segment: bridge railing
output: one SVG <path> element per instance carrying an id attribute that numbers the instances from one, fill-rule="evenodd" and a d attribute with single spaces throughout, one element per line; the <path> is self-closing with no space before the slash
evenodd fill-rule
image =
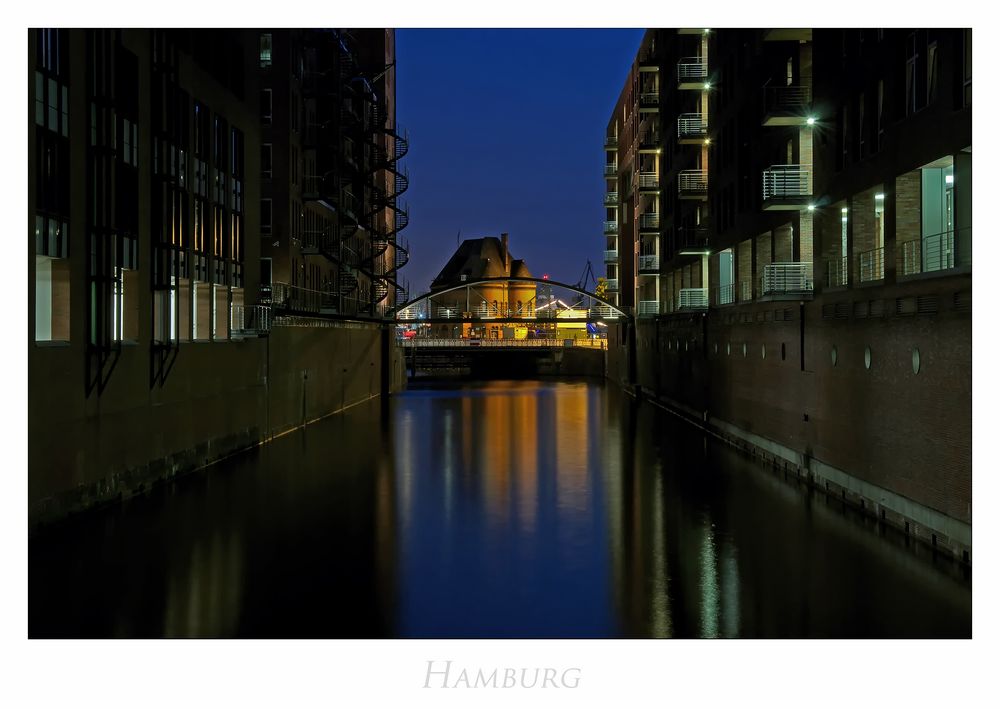
<path id="1" fill-rule="evenodd" d="M 446 347 L 489 348 L 514 348 L 537 347 L 542 348 L 561 347 L 580 347 L 598 349 L 607 349 L 607 340 L 600 338 L 568 338 L 564 339 L 548 338 L 514 339 L 486 339 L 444 338 L 400 338 L 400 344 L 405 347 L 437 348 Z"/>

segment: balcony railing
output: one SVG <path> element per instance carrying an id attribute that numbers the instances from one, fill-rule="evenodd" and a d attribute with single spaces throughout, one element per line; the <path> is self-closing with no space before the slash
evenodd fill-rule
<path id="1" fill-rule="evenodd" d="M 618 168 L 617 164 L 606 164 L 604 168 L 604 177 L 617 177 Z"/>
<path id="2" fill-rule="evenodd" d="M 965 227 L 960 229 L 936 234 L 916 240 L 897 242 L 899 253 L 901 275 L 911 275 L 949 269 L 956 267 L 956 233 L 967 239 L 967 243 L 971 244 L 971 227 Z M 971 263 L 971 258 L 958 260 L 958 265 L 967 265 L 961 261 Z"/>
<path id="3" fill-rule="evenodd" d="M 704 310 L 708 308 L 708 292 L 706 288 L 681 288 L 679 294 L 678 309 L 683 310 Z"/>
<path id="4" fill-rule="evenodd" d="M 858 254 L 858 271 L 859 282 L 882 281 L 884 277 L 884 246 L 867 251 Z"/>
<path id="5" fill-rule="evenodd" d="M 604 194 L 604 205 L 610 207 L 616 207 L 618 203 L 618 192 L 609 192 Z"/>
<path id="6" fill-rule="evenodd" d="M 658 213 L 644 213 L 639 215 L 639 223 L 640 229 L 658 229 L 660 225 L 660 218 Z"/>
<path id="7" fill-rule="evenodd" d="M 618 136 L 606 136 L 604 145 L 606 149 L 616 149 L 618 145 Z"/>
<path id="8" fill-rule="evenodd" d="M 677 67 L 677 75 L 679 83 L 703 83 L 708 75 L 708 68 L 707 63 L 700 57 L 686 57 L 679 59 Z"/>
<path id="9" fill-rule="evenodd" d="M 753 300 L 753 291 L 752 282 L 749 280 L 744 280 L 739 282 L 738 290 L 740 302 L 745 302 Z"/>
<path id="10" fill-rule="evenodd" d="M 639 173 L 638 177 L 638 181 L 640 189 L 644 189 L 648 188 L 653 189 L 658 188 L 659 184 L 659 177 L 657 173 Z"/>
<path id="11" fill-rule="evenodd" d="M 659 94 L 656 92 L 644 92 L 640 94 L 639 103 L 640 107 L 647 107 L 654 108 L 659 106 Z"/>
<path id="12" fill-rule="evenodd" d="M 728 305 L 735 302 L 736 288 L 736 284 L 729 284 L 717 286 L 713 290 L 713 305 Z"/>
<path id="13" fill-rule="evenodd" d="M 233 304 L 231 312 L 231 322 L 230 326 L 233 333 L 238 333 L 242 335 L 256 335 L 269 332 L 271 328 L 271 308 L 267 305 L 243 305 Z"/>
<path id="14" fill-rule="evenodd" d="M 707 136 L 708 128 L 707 117 L 699 113 L 686 113 L 680 115 L 677 122 L 678 134 L 678 139 L 703 139 Z"/>
<path id="15" fill-rule="evenodd" d="M 808 167 L 802 165 L 793 164 L 789 165 L 776 165 L 763 172 L 763 200 L 807 197 L 811 195 L 810 182 L 810 171 Z"/>
<path id="16" fill-rule="evenodd" d="M 826 287 L 839 287 L 847 285 L 848 261 L 847 257 L 841 257 L 833 259 L 826 260 Z"/>
<path id="17" fill-rule="evenodd" d="M 618 263 L 618 249 L 612 250 L 604 250 L 604 263 Z"/>
<path id="18" fill-rule="evenodd" d="M 790 125 L 803 124 L 807 121 L 809 109 L 811 104 L 811 87 L 807 85 L 792 85 L 788 86 L 767 86 L 763 87 L 764 101 L 764 125 Z"/>
<path id="19" fill-rule="evenodd" d="M 607 278 L 606 281 L 606 287 L 607 291 L 612 292 L 618 292 L 619 288 L 619 282 L 617 278 Z"/>
<path id="20" fill-rule="evenodd" d="M 605 234 L 618 234 L 618 221 L 604 221 L 603 225 L 603 229 Z"/>
<path id="21" fill-rule="evenodd" d="M 640 255 L 638 267 L 640 271 L 659 271 L 659 255 L 655 254 L 649 255 Z"/>
<path id="22" fill-rule="evenodd" d="M 641 316 L 659 315 L 659 301 L 653 300 L 644 301 L 640 300 L 638 303 L 638 314 Z"/>
<path id="23" fill-rule="evenodd" d="M 682 253 L 688 252 L 693 253 L 704 253 L 708 248 L 708 229 L 704 227 L 680 227 L 677 231 L 677 237 L 675 245 L 677 252 Z"/>
<path id="24" fill-rule="evenodd" d="M 787 263 L 774 263 L 765 265 L 763 274 L 761 278 L 761 295 L 786 294 L 794 294 L 813 293 L 812 264 L 804 262 L 789 262 Z"/>
<path id="25" fill-rule="evenodd" d="M 659 148 L 661 144 L 661 136 L 658 130 L 647 130 L 640 136 L 639 143 L 640 150 L 647 150 L 645 151 L 655 150 Z"/>
<path id="26" fill-rule="evenodd" d="M 681 196 L 692 196 L 707 195 L 708 187 L 708 175 L 707 170 L 683 170 L 678 173 L 678 191 Z"/>

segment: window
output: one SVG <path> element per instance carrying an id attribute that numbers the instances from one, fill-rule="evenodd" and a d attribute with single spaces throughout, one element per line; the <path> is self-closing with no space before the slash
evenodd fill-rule
<path id="1" fill-rule="evenodd" d="M 272 89 L 262 89 L 260 93 L 260 103 L 261 119 L 264 125 L 270 125 L 272 118 Z"/>
<path id="2" fill-rule="evenodd" d="M 261 175 L 263 179 L 271 179 L 272 175 L 272 145 L 266 143 L 261 145 Z"/>
<path id="3" fill-rule="evenodd" d="M 972 30 L 967 28 L 964 32 L 963 42 L 964 48 L 963 75 L 963 106 L 971 106 L 972 98 Z"/>
<path id="4" fill-rule="evenodd" d="M 877 128 L 876 149 L 881 150 L 884 131 L 884 82 L 881 78 L 878 82 L 877 95 Z"/>
<path id="5" fill-rule="evenodd" d="M 937 93 L 937 43 L 933 42 L 928 46 L 927 59 L 927 103 L 929 104 L 935 100 Z"/>
<path id="6" fill-rule="evenodd" d="M 271 33 L 261 33 L 259 41 L 259 60 L 260 68 L 270 68 L 272 64 L 272 37 Z"/>
<path id="7" fill-rule="evenodd" d="M 857 135 L 857 150 L 858 160 L 864 159 L 865 153 L 865 95 L 862 93 L 858 95 L 858 112 Z"/>
<path id="8" fill-rule="evenodd" d="M 70 337 L 69 325 L 70 309 L 70 270 L 68 260 L 35 255 L 35 341 L 68 341 Z"/>
<path id="9" fill-rule="evenodd" d="M 260 216 L 261 226 L 261 232 L 265 234 L 270 234 L 272 229 L 272 199 L 266 198 L 261 200 L 261 212 Z"/>

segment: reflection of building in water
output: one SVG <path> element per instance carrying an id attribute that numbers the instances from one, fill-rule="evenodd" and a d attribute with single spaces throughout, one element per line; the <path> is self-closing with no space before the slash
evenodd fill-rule
<path id="1" fill-rule="evenodd" d="M 236 529 L 226 530 L 216 529 L 210 539 L 196 541 L 192 546 L 187 564 L 169 579 L 163 630 L 164 637 L 231 637 L 237 634 L 242 607 L 242 594 L 244 569 L 242 541 Z"/>
<path id="2" fill-rule="evenodd" d="M 536 305 L 536 285 L 532 282 L 483 284 L 447 292 L 441 292 L 463 284 L 491 278 L 532 278 L 531 274 L 523 260 L 511 258 L 508 245 L 508 234 L 504 233 L 500 238 L 492 237 L 464 240 L 431 285 L 430 318 L 453 317 L 459 320 L 465 313 L 472 317 L 494 319 L 481 324 L 434 325 L 431 335 L 443 337 L 480 337 L 495 339 L 524 338 L 528 329 L 514 321 L 504 322 L 501 318 L 534 317 Z"/>

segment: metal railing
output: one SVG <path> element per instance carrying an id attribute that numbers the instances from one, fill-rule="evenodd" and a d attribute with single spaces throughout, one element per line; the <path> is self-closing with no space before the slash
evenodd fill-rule
<path id="1" fill-rule="evenodd" d="M 909 275 L 932 272 L 954 268 L 956 264 L 956 234 L 971 233 L 971 227 L 964 227 L 957 230 L 948 231 L 913 240 L 897 242 L 899 253 L 901 275 Z M 970 257 L 967 264 L 959 262 L 959 266 L 971 264 Z M 967 242 L 971 244 L 971 237 Z"/>
<path id="2" fill-rule="evenodd" d="M 618 221 L 609 221 L 605 220 L 603 224 L 603 230 L 605 234 L 618 234 Z"/>
<path id="3" fill-rule="evenodd" d="M 775 165 L 763 171 L 763 199 L 806 197 L 811 195 L 810 182 L 810 171 L 807 167 L 795 164 L 789 165 Z"/>
<path id="4" fill-rule="evenodd" d="M 657 173 L 639 173 L 638 177 L 639 187 L 642 188 L 657 188 L 659 185 L 659 177 Z"/>
<path id="5" fill-rule="evenodd" d="M 813 289 L 812 264 L 804 262 L 766 263 L 761 280 L 761 295 L 793 293 L 811 293 Z"/>
<path id="6" fill-rule="evenodd" d="M 618 136 L 606 136 L 604 144 L 606 148 L 617 147 L 618 143 Z"/>
<path id="7" fill-rule="evenodd" d="M 882 281 L 884 277 L 884 246 L 857 254 L 858 260 L 858 271 L 859 282 Z"/>
<path id="8" fill-rule="evenodd" d="M 642 107 L 653 107 L 659 105 L 659 94 L 656 92 L 644 92 L 640 94 L 639 105 Z"/>
<path id="9" fill-rule="evenodd" d="M 610 305 L 594 305 L 588 311 L 588 317 L 609 318 L 616 318 L 619 316 Z"/>
<path id="10" fill-rule="evenodd" d="M 717 286 L 713 290 L 713 305 L 727 305 L 735 303 L 736 285 L 731 283 L 729 284 Z"/>
<path id="11" fill-rule="evenodd" d="M 322 291 L 309 289 L 280 282 L 273 282 L 271 286 L 270 301 L 274 307 L 289 310 L 304 312 L 319 313 L 325 309 L 335 309 L 337 305 L 338 293 L 331 290 Z"/>
<path id="12" fill-rule="evenodd" d="M 695 169 L 697 170 L 681 170 L 678 174 L 678 190 L 680 194 L 698 194 L 707 193 L 708 189 L 708 174 L 707 170 Z"/>
<path id="13" fill-rule="evenodd" d="M 618 249 L 612 250 L 604 250 L 604 263 L 616 263 L 618 260 Z"/>
<path id="14" fill-rule="evenodd" d="M 604 206 L 617 206 L 618 202 L 618 192 L 607 192 L 604 196 Z"/>
<path id="15" fill-rule="evenodd" d="M 649 301 L 638 301 L 638 313 L 640 316 L 651 315 L 655 315 L 659 314 L 659 301 L 655 300 L 651 300 Z"/>
<path id="16" fill-rule="evenodd" d="M 708 229 L 704 227 L 681 227 L 677 229 L 677 234 L 675 246 L 678 251 L 685 249 L 695 249 L 704 250 L 708 248 Z"/>
<path id="17" fill-rule="evenodd" d="M 744 280 L 739 282 L 739 302 L 745 302 L 753 300 L 753 293 L 752 282 L 749 280 Z"/>
<path id="18" fill-rule="evenodd" d="M 639 225 L 641 229 L 658 229 L 660 225 L 660 218 L 658 213 L 651 212 L 649 213 L 644 213 L 639 215 Z"/>
<path id="19" fill-rule="evenodd" d="M 707 288 L 682 288 L 679 292 L 679 310 L 704 310 L 708 308 L 708 293 Z"/>
<path id="20" fill-rule="evenodd" d="M 848 266 L 847 268 L 848 260 L 846 256 L 833 259 L 826 260 L 826 287 L 838 287 L 847 285 Z"/>
<path id="21" fill-rule="evenodd" d="M 612 279 L 611 277 L 606 280 L 606 287 L 608 291 L 618 292 L 619 288 L 619 282 L 617 278 Z"/>
<path id="22" fill-rule="evenodd" d="M 617 177 L 618 168 L 617 164 L 606 164 L 604 168 L 604 176 L 609 177 Z"/>
<path id="23" fill-rule="evenodd" d="M 767 86 L 763 87 L 765 113 L 781 113 L 806 114 L 811 102 L 811 87 L 807 85 L 792 85 L 790 86 Z"/>
<path id="24" fill-rule="evenodd" d="M 692 81 L 703 80 L 707 78 L 708 72 L 707 63 L 700 57 L 687 57 L 679 59 L 677 67 L 677 75 L 679 81 Z"/>
<path id="25" fill-rule="evenodd" d="M 638 267 L 639 271 L 659 271 L 659 255 L 655 254 L 649 255 L 640 255 Z"/>
<path id="26" fill-rule="evenodd" d="M 640 148 L 648 150 L 658 148 L 661 142 L 661 136 L 659 131 L 655 130 L 647 130 L 641 135 L 639 140 Z"/>
<path id="27" fill-rule="evenodd" d="M 270 305 L 243 305 L 233 304 L 231 311 L 231 317 L 230 327 L 233 334 L 252 335 L 262 334 L 270 331 L 272 317 Z"/>
<path id="28" fill-rule="evenodd" d="M 687 113 L 680 114 L 677 120 L 678 138 L 703 138 L 707 135 L 708 129 L 708 124 L 707 117 L 699 113 Z"/>

